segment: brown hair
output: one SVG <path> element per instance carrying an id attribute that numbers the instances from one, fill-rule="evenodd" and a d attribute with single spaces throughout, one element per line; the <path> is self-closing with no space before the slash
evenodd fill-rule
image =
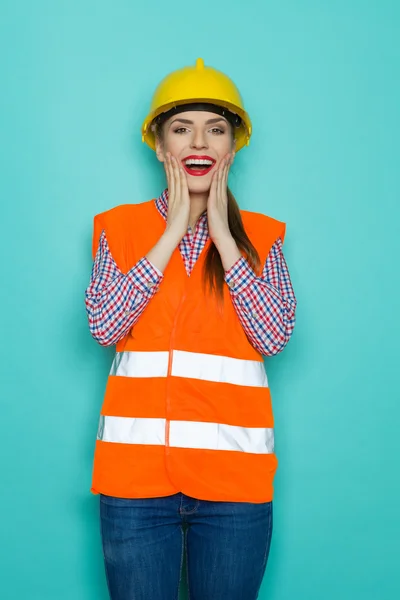
<path id="1" fill-rule="evenodd" d="M 239 207 L 237 201 L 228 186 L 227 192 L 228 200 L 228 223 L 230 231 L 240 251 L 244 253 L 251 267 L 257 272 L 260 267 L 260 259 L 257 251 L 248 236 L 244 228 Z M 203 273 L 203 284 L 205 291 L 208 287 L 211 293 L 215 292 L 218 299 L 223 301 L 224 278 L 225 272 L 220 255 L 212 240 L 205 258 Z M 153 125 L 153 130 L 157 138 L 162 142 L 163 140 L 163 123 L 156 120 Z M 230 126 L 232 137 L 234 129 Z"/>

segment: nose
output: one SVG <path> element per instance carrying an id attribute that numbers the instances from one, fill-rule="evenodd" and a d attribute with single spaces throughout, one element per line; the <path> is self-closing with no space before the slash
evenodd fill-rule
<path id="1" fill-rule="evenodd" d="M 191 142 L 191 147 L 197 149 L 199 149 L 208 148 L 208 144 L 206 139 L 205 132 L 201 129 L 195 129 L 193 132 L 193 136 Z"/>

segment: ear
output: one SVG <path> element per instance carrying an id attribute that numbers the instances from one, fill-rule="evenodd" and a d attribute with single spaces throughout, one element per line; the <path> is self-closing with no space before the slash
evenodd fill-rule
<path id="1" fill-rule="evenodd" d="M 164 162 L 165 161 L 164 150 L 163 145 L 159 139 L 159 138 L 156 137 L 155 140 L 156 150 L 156 154 L 157 158 L 160 162 Z"/>

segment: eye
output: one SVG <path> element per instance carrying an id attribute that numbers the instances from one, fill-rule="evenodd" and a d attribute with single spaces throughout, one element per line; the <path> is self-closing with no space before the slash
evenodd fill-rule
<path id="1" fill-rule="evenodd" d="M 184 127 L 181 127 L 176 129 L 175 128 L 174 133 L 182 133 L 186 131 L 188 131 L 188 129 Z"/>
<path id="2" fill-rule="evenodd" d="M 211 129 L 212 133 L 213 133 L 217 135 L 220 135 L 226 132 L 222 129 L 217 127 Z"/>

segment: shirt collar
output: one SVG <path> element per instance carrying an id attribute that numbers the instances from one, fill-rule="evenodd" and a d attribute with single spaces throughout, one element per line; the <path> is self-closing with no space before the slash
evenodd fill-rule
<path id="1" fill-rule="evenodd" d="M 165 221 L 167 220 L 168 206 L 168 189 L 165 189 L 158 198 L 155 199 L 155 203 L 158 210 Z M 207 212 L 205 211 L 200 217 L 197 223 L 199 225 L 204 229 L 208 229 Z"/>

